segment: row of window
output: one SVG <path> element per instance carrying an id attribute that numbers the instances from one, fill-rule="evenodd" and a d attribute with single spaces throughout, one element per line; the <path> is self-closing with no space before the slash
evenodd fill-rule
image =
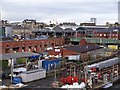
<path id="1" fill-rule="evenodd" d="M 114 36 L 118 37 L 118 34 L 96 34 L 96 36 L 106 36 L 113 37 L 111 36 L 116 37 Z"/>

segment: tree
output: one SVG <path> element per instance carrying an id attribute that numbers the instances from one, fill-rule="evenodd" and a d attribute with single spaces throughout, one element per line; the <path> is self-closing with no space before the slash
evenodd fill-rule
<path id="1" fill-rule="evenodd" d="M 119 26 L 119 23 L 117 22 L 115 22 L 115 26 Z"/>

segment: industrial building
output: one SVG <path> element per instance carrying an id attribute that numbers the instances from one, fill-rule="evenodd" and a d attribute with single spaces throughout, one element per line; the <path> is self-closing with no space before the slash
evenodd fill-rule
<path id="1" fill-rule="evenodd" d="M 110 59 L 97 63 L 92 64 L 87 66 L 86 65 L 84 69 L 85 69 L 86 82 L 88 82 L 86 83 L 92 82 L 92 87 L 94 83 L 95 84 L 96 84 L 100 82 L 104 83 L 118 81 L 116 80 L 120 79 L 120 60 L 119 62 L 120 59 L 117 57 Z"/>
<path id="2" fill-rule="evenodd" d="M 1 41 L 0 43 L 2 46 L 2 48 L 0 48 L 1 50 L 0 49 L 1 53 L 0 51 L 1 54 L 8 53 L 23 52 L 35 52 L 40 53 L 45 52 L 48 47 L 61 46 L 65 45 L 64 44 L 64 38 L 50 38 L 48 39 L 44 39 L 40 40 L 42 39 L 38 40 L 40 39 L 30 40 L 15 41 Z"/>
<path id="3" fill-rule="evenodd" d="M 25 83 L 36 80 L 41 79 L 46 77 L 46 70 L 39 67 L 38 64 L 39 59 L 40 55 L 36 53 L 28 52 L 20 52 L 16 53 L 2 54 L 0 54 L 1 63 L 3 64 L 3 63 L 5 64 L 1 66 L 5 69 L 2 69 L 2 76 L 4 78 L 8 78 L 10 74 L 11 78 L 11 83 L 17 84 L 20 83 L 24 82 Z M 23 62 L 21 63 L 17 61 L 19 61 L 19 57 L 21 62 L 23 57 L 25 62 L 25 63 Z M 30 66 L 32 67 L 29 67 Z"/>
<path id="4" fill-rule="evenodd" d="M 102 51 L 103 53 L 103 47 L 97 46 L 99 45 L 89 44 L 85 44 L 87 45 L 83 45 L 79 46 L 81 45 L 68 46 L 61 48 L 56 48 L 52 50 L 49 50 L 48 53 L 50 56 L 57 56 L 67 58 L 69 60 L 77 60 L 85 62 L 88 61 L 92 58 L 96 58 L 98 54 L 99 56 Z"/>
<path id="5" fill-rule="evenodd" d="M 8 26 L 0 26 L 0 37 L 12 37 L 13 29 L 12 27 Z"/>

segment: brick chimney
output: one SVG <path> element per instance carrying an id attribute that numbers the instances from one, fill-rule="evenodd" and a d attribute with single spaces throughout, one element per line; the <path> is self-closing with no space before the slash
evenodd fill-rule
<path id="1" fill-rule="evenodd" d="M 83 46 L 88 44 L 86 40 L 85 39 L 81 39 L 79 43 L 80 46 Z"/>

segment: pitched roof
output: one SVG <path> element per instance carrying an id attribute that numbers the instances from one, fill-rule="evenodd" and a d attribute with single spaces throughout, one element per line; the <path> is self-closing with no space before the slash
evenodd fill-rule
<path id="1" fill-rule="evenodd" d="M 82 30 L 87 30 L 83 27 L 79 27 L 76 29 L 77 31 Z"/>
<path id="2" fill-rule="evenodd" d="M 102 48 L 104 48 L 97 45 L 87 44 L 89 45 L 85 45 L 81 46 L 79 45 L 64 47 L 68 50 L 70 50 L 80 53 L 91 51 L 96 50 Z"/>
<path id="3" fill-rule="evenodd" d="M 57 26 L 53 28 L 53 30 L 58 31 L 63 31 L 63 29 L 59 26 Z"/>
<path id="4" fill-rule="evenodd" d="M 63 30 L 65 31 L 63 32 L 76 32 L 71 28 L 67 28 Z"/>

